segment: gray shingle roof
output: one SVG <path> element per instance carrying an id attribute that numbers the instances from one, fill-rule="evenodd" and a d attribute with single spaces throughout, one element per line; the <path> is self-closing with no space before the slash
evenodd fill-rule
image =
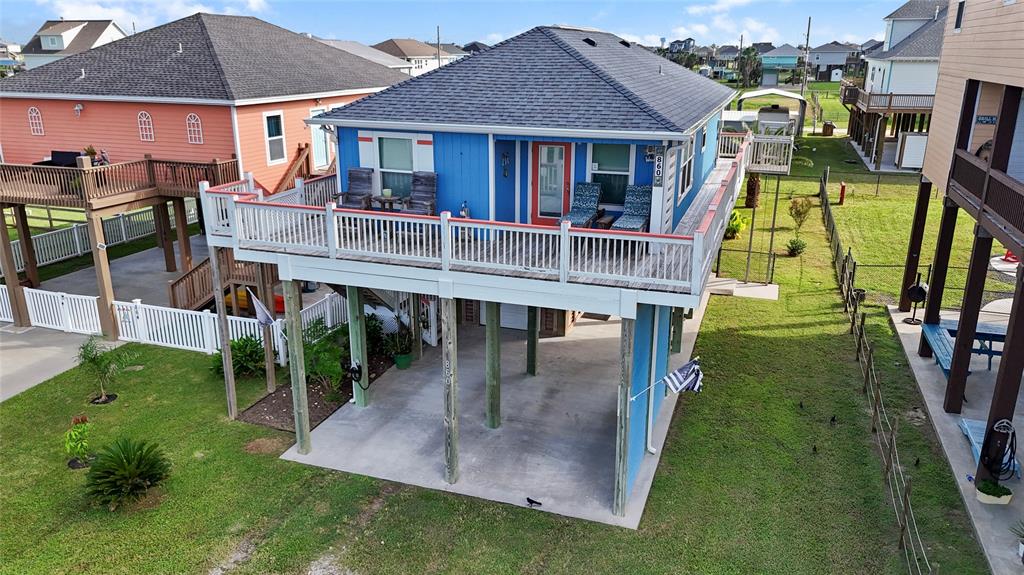
<path id="1" fill-rule="evenodd" d="M 944 9 L 939 12 L 938 18 L 927 22 L 900 42 L 886 51 L 879 48 L 869 53 L 867 57 L 878 60 L 899 59 L 909 60 L 920 59 L 938 59 L 942 48 L 947 11 Z"/>
<path id="2" fill-rule="evenodd" d="M 374 48 L 385 52 L 399 58 L 434 57 L 437 55 L 437 47 L 420 41 L 412 39 L 388 39 L 372 46 Z M 448 55 L 442 47 L 441 56 L 444 57 Z"/>
<path id="3" fill-rule="evenodd" d="M 843 43 L 836 41 L 832 41 L 830 42 L 811 49 L 811 53 L 827 53 L 859 51 L 860 49 L 859 45 Z"/>
<path id="4" fill-rule="evenodd" d="M 112 25 L 116 26 L 112 20 L 47 20 L 23 48 L 22 54 L 42 54 L 46 55 L 59 54 L 69 55 L 79 53 L 90 49 L 106 29 Z M 83 27 L 62 50 L 43 49 L 40 35 L 57 35 L 80 26 Z"/>
<path id="5" fill-rule="evenodd" d="M 786 57 L 799 56 L 803 55 L 803 51 L 787 43 L 775 48 L 772 50 L 763 54 L 764 57 Z"/>
<path id="6" fill-rule="evenodd" d="M 688 70 L 609 33 L 556 27 L 536 27 L 476 55 L 453 63 L 323 115 L 318 118 L 354 121 L 386 121 L 569 129 L 684 132 L 719 107 L 734 93 L 731 89 Z"/>
<path id="7" fill-rule="evenodd" d="M 318 40 L 328 45 L 366 59 L 391 68 L 396 68 L 407 69 L 412 67 L 412 63 L 396 57 L 392 55 L 355 41 L 330 39 L 316 38 Z"/>
<path id="8" fill-rule="evenodd" d="M 384 87 L 409 78 L 401 73 L 252 17 L 205 14 L 196 14 L 1 80 L 0 93 L 46 93 L 158 98 L 192 98 L 218 100 L 235 100 Z"/>
<path id="9" fill-rule="evenodd" d="M 947 6 L 947 0 L 910 0 L 884 18 L 886 19 L 930 19 L 934 17 L 937 7 L 944 10 Z"/>

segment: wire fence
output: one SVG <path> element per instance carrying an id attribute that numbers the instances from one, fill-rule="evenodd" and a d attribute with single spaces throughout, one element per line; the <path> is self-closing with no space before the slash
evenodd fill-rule
<path id="1" fill-rule="evenodd" d="M 911 500 L 912 478 L 907 476 L 900 460 L 899 447 L 897 443 L 899 420 L 895 413 L 891 418 L 887 411 L 874 361 L 874 351 L 865 329 L 867 314 L 859 309 L 865 300 L 866 290 L 858 285 L 858 267 L 851 249 L 844 249 L 836 227 L 828 195 L 828 170 L 819 179 L 819 194 L 823 219 L 845 312 L 850 322 L 850 332 L 855 338 L 855 354 L 863 376 L 862 392 L 867 396 L 871 410 L 871 420 L 870 429 L 882 459 L 882 472 L 888 488 L 891 502 L 899 527 L 898 546 L 905 556 L 909 573 L 915 574 L 930 574 L 934 572 L 927 555 L 927 549 L 920 535 Z"/>

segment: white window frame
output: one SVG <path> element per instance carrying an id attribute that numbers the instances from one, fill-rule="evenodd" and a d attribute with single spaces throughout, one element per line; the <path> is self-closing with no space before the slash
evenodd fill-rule
<path id="1" fill-rule="evenodd" d="M 586 182 L 591 182 L 593 174 L 603 174 L 622 175 L 624 172 L 601 170 L 594 170 L 593 153 L 593 143 L 587 143 L 586 153 L 587 157 Z M 635 181 L 635 169 L 636 149 L 635 144 L 628 144 L 614 143 L 613 145 L 627 145 L 629 149 L 628 178 L 627 185 L 634 185 Z M 625 204 L 617 204 L 601 203 L 599 207 L 607 209 L 615 209 L 622 208 Z M 573 195 L 575 191 L 574 185 L 572 191 Z M 575 173 L 575 167 L 573 167 L 573 173 Z"/>
<path id="2" fill-rule="evenodd" d="M 408 174 L 411 176 L 416 171 L 416 153 L 417 139 L 415 135 L 403 134 L 399 134 L 393 135 L 384 133 L 384 134 L 375 135 L 373 140 L 374 148 L 375 162 L 377 166 L 377 171 L 379 175 L 376 179 L 376 187 L 378 193 L 383 193 L 383 173 L 393 173 Z M 408 140 L 410 143 L 410 157 L 412 169 L 408 170 L 384 169 L 381 165 L 381 155 L 380 140 L 382 139 Z"/>
<path id="3" fill-rule="evenodd" d="M 151 114 L 144 110 L 138 112 L 137 117 L 137 122 L 140 141 L 149 142 L 155 141 L 155 130 Z"/>
<path id="4" fill-rule="evenodd" d="M 196 144 L 200 145 L 204 143 L 201 118 L 195 113 L 189 113 L 186 117 L 185 123 L 186 125 L 187 140 L 189 144 Z"/>
<path id="5" fill-rule="evenodd" d="M 954 22 L 954 27 L 953 32 L 958 33 L 962 30 L 963 19 L 966 14 L 966 0 L 958 0 L 956 3 L 956 9 L 953 14 Z M 960 23 L 956 20 L 959 15 Z"/>
<path id="6" fill-rule="evenodd" d="M 30 130 L 31 135 L 36 136 L 45 136 L 44 126 L 40 110 L 36 106 L 31 106 L 27 111 Z"/>
<path id="7" fill-rule="evenodd" d="M 695 144 L 695 134 L 691 134 L 686 142 L 683 143 L 683 158 L 681 158 L 679 163 L 680 175 L 678 188 L 678 192 L 676 198 L 676 207 L 680 206 L 683 200 L 690 192 L 693 185 L 694 150 Z"/>
<path id="8" fill-rule="evenodd" d="M 276 165 L 288 162 L 288 150 L 286 142 L 285 115 L 283 110 L 263 111 L 262 118 L 266 158 L 268 166 Z M 273 116 L 279 116 L 281 120 L 281 136 L 274 136 L 275 139 L 280 138 L 282 143 L 283 155 L 282 159 L 272 159 L 270 151 L 270 138 L 267 123 L 267 119 Z"/>
<path id="9" fill-rule="evenodd" d="M 701 132 L 701 150 L 703 155 L 706 148 L 707 138 L 707 125 L 703 125 Z"/>
<path id="10" fill-rule="evenodd" d="M 382 183 L 379 152 L 380 148 L 379 139 L 384 138 L 407 139 L 412 141 L 413 149 L 413 171 L 436 172 L 436 166 L 432 160 L 433 148 L 435 144 L 433 133 L 371 131 L 367 130 L 357 130 L 357 138 L 371 138 L 370 142 L 360 142 L 359 155 L 359 166 L 373 168 L 373 191 L 379 195 L 382 191 Z M 429 141 L 430 151 L 426 153 L 430 158 L 424 158 L 422 152 L 426 152 L 421 145 L 420 141 Z M 372 153 L 363 147 L 365 145 L 372 146 Z"/>

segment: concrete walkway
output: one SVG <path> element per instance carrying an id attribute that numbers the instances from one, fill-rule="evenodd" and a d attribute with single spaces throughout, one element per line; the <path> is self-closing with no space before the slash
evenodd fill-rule
<path id="1" fill-rule="evenodd" d="M 543 502 L 537 510 L 632 528 L 639 524 L 676 403 L 675 394 L 664 400 L 653 437 L 658 454 L 644 456 L 624 518 L 612 515 L 614 475 L 617 393 L 620 365 L 620 321 L 614 317 L 608 321 L 581 319 L 569 336 L 540 340 L 537 377 L 525 376 L 525 338 L 522 331 L 502 329 L 502 426 L 492 430 L 484 426 L 484 334 L 479 326 L 459 326 L 458 357 L 459 397 L 459 479 L 454 485 L 444 482 L 444 449 L 443 402 L 439 348 L 427 348 L 424 357 L 404 372 L 393 368 L 372 384 L 370 405 L 364 409 L 346 404 L 311 432 L 312 453 L 299 455 L 294 446 L 282 455 L 284 459 L 526 507 L 526 497 Z M 683 353 L 672 356 L 669 367 L 675 369 L 690 357 L 703 308 L 686 325 Z"/>
<path id="2" fill-rule="evenodd" d="M 999 360 L 995 358 L 991 372 L 984 356 L 973 355 L 966 390 L 967 402 L 963 404 L 962 414 L 947 414 L 943 408 L 946 379 L 932 358 L 922 358 L 917 353 L 922 328 L 903 323 L 902 319 L 911 315 L 899 312 L 891 305 L 889 312 L 926 405 L 928 413 L 954 476 L 974 528 L 993 573 L 997 575 L 1023 573 L 1024 569 L 1017 555 L 1017 539 L 1008 529 L 1024 516 L 1024 482 L 1017 478 L 1004 482 L 1015 494 L 1007 506 L 981 504 L 976 498 L 974 484 L 967 478 L 975 474 L 977 467 L 967 439 L 958 426 L 961 417 L 987 421 Z M 1013 425 L 1017 430 L 1024 430 L 1024 395 L 1018 399 Z M 986 317 L 984 313 L 979 316 L 980 321 L 999 322 L 999 315 Z M 956 312 L 942 312 L 942 319 L 956 319 L 960 315 Z M 1024 461 L 1024 451 L 1018 448 L 1017 458 Z M 1003 315 L 1001 320 L 1004 324 L 1007 320 Z"/>
<path id="3" fill-rule="evenodd" d="M 0 401 L 4 401 L 77 365 L 78 347 L 86 340 L 88 336 L 43 328 L 17 328 L 10 324 L 0 324 L 0 366 Z"/>

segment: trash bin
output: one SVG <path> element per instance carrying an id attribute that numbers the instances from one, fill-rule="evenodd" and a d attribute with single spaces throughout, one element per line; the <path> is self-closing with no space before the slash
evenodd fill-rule
<path id="1" fill-rule="evenodd" d="M 833 121 L 825 121 L 822 126 L 822 136 L 833 136 L 835 125 Z"/>

